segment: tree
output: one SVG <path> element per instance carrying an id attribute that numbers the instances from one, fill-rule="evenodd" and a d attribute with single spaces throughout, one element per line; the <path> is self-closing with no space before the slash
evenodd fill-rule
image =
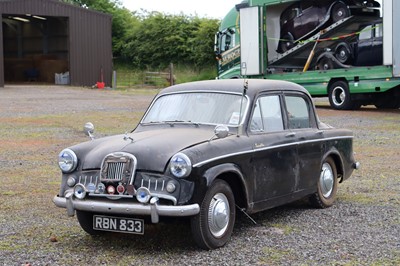
<path id="1" fill-rule="evenodd" d="M 112 33 L 114 57 L 120 57 L 129 61 L 134 67 L 143 68 L 149 67 L 156 68 L 164 68 L 170 63 L 193 66 L 200 68 L 215 64 L 213 49 L 214 34 L 218 29 L 218 21 L 214 19 L 200 18 L 196 16 L 188 16 L 183 14 L 175 15 L 170 15 L 158 12 L 148 12 L 142 9 L 140 13 L 132 12 L 122 6 L 120 0 L 63 0 L 66 2 L 113 15 Z"/>
<path id="2" fill-rule="evenodd" d="M 213 48 L 213 37 L 218 28 L 218 24 L 216 20 L 203 19 L 196 17 L 187 16 L 183 14 L 177 15 L 168 15 L 157 12 L 150 12 L 141 17 L 141 21 L 138 27 L 133 30 L 124 47 L 123 51 L 123 55 L 131 60 L 134 65 L 138 67 L 166 67 L 170 62 L 185 65 L 194 65 L 200 67 L 214 63 Z"/>
<path id="3" fill-rule="evenodd" d="M 122 53 L 122 49 L 128 35 L 132 28 L 134 28 L 139 22 L 136 16 L 127 9 L 123 7 L 120 0 L 63 0 L 65 2 L 91 9 L 112 15 L 112 34 L 113 50 L 114 56 L 120 56 Z"/>

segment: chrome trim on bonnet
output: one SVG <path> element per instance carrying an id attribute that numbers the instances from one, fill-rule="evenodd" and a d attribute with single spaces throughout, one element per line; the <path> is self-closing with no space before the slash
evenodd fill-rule
<path id="1" fill-rule="evenodd" d="M 108 202 L 96 200 L 91 200 L 87 199 L 83 200 L 77 200 L 71 195 L 67 198 L 56 195 L 53 199 L 53 203 L 58 207 L 67 208 L 68 215 L 73 216 L 75 210 L 94 212 L 98 212 L 106 214 L 129 215 L 150 215 L 154 223 L 158 223 L 158 216 L 182 217 L 191 216 L 198 214 L 200 210 L 199 204 L 194 204 L 178 206 L 169 206 L 159 205 L 157 200 L 151 201 L 151 204 L 143 204 L 131 202 Z"/>

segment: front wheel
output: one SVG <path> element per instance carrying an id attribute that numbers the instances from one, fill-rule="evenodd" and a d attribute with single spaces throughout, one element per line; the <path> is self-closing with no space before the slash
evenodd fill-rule
<path id="1" fill-rule="evenodd" d="M 218 179 L 214 181 L 210 188 L 208 189 L 200 207 L 200 213 L 191 219 L 191 226 L 193 237 L 197 245 L 203 249 L 208 250 L 218 248 L 224 246 L 230 239 L 233 229 L 235 221 L 235 202 L 232 190 L 226 182 Z"/>
<path id="2" fill-rule="evenodd" d="M 318 69 L 323 71 L 327 70 L 334 69 L 334 65 L 331 59 L 326 57 L 324 57 L 320 59 L 317 65 L 317 67 Z"/>
<path id="3" fill-rule="evenodd" d="M 281 53 L 284 53 L 289 50 L 295 46 L 294 43 L 294 39 L 292 35 L 293 34 L 287 33 L 281 39 L 279 43 L 279 49 Z"/>
<path id="4" fill-rule="evenodd" d="M 334 161 L 331 157 L 329 157 L 323 161 L 321 168 L 320 176 L 318 180 L 317 187 L 317 192 L 310 197 L 310 201 L 312 205 L 318 208 L 324 208 L 331 207 L 334 203 L 336 199 L 337 189 L 338 183 L 337 170 Z"/>

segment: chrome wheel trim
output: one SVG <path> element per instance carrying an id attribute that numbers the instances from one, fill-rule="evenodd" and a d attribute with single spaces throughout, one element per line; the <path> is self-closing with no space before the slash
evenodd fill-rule
<path id="1" fill-rule="evenodd" d="M 320 177 L 320 188 L 322 195 L 326 198 L 330 197 L 334 188 L 334 175 L 333 170 L 330 164 L 325 162 L 322 166 Z"/>
<path id="2" fill-rule="evenodd" d="M 221 237 L 226 231 L 228 227 L 230 220 L 230 211 L 229 202 L 226 196 L 221 193 L 217 193 L 213 198 L 210 203 L 208 210 L 208 223 L 209 229 L 211 233 L 214 237 Z"/>
<path id="3" fill-rule="evenodd" d="M 339 52 L 337 54 L 337 59 L 342 63 L 346 62 L 348 60 L 349 56 L 348 52 L 345 47 L 341 47 L 339 50 Z"/>
<path id="4" fill-rule="evenodd" d="M 333 90 L 332 95 L 332 99 L 333 103 L 337 106 L 341 106 L 345 102 L 346 96 L 346 94 L 343 88 L 341 87 L 335 87 Z"/>

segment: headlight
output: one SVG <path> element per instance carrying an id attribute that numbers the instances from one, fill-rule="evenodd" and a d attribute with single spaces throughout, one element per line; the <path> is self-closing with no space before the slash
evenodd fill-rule
<path id="1" fill-rule="evenodd" d="M 170 164 L 170 170 L 172 174 L 176 177 L 181 178 L 186 177 L 190 174 L 192 167 L 190 159 L 184 154 L 182 153 L 178 153 L 172 157 Z"/>
<path id="2" fill-rule="evenodd" d="M 73 151 L 69 149 L 63 149 L 65 150 L 61 151 L 58 157 L 58 163 L 61 170 L 65 173 L 69 173 L 75 170 L 77 166 L 77 162 L 78 162 L 76 154 Z"/>

